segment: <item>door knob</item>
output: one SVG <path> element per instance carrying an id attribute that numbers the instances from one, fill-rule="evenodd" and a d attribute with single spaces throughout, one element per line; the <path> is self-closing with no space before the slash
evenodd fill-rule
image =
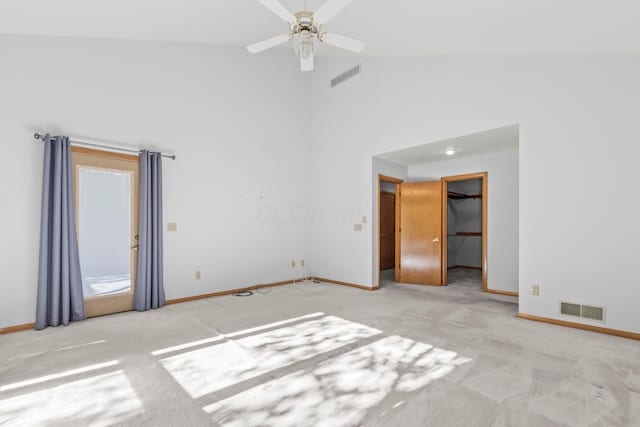
<path id="1" fill-rule="evenodd" d="M 134 250 L 138 250 L 139 246 L 140 245 L 135 244 L 137 245 L 132 246 L 131 249 Z"/>
<path id="2" fill-rule="evenodd" d="M 437 237 L 433 239 L 433 242 L 438 242 L 441 240 L 439 239 L 441 238 Z"/>

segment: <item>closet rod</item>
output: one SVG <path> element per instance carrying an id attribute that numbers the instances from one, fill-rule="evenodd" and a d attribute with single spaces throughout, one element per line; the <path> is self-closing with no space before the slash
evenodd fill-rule
<path id="1" fill-rule="evenodd" d="M 466 199 L 471 198 L 473 199 L 482 198 L 482 194 L 470 194 L 460 193 L 452 191 L 448 191 L 448 195 L 447 193 L 448 198 L 457 199 Z"/>
<path id="2" fill-rule="evenodd" d="M 130 149 L 114 146 L 106 145 L 98 143 L 83 141 L 71 138 L 70 137 L 70 142 L 75 145 L 79 145 L 92 147 L 131 153 L 139 154 L 141 150 Z M 161 157 L 168 158 L 173 160 L 177 159 L 175 155 L 161 153 Z M 46 135 L 34 133 L 33 137 L 37 140 L 43 140 Z"/>

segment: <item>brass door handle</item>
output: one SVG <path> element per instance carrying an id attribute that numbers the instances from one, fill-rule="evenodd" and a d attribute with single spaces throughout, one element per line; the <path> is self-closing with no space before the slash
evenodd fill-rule
<path id="1" fill-rule="evenodd" d="M 138 250 L 139 246 L 140 245 L 135 244 L 137 245 L 132 246 L 131 249 L 134 250 Z"/>
<path id="2" fill-rule="evenodd" d="M 437 237 L 433 239 L 433 242 L 438 242 L 441 240 L 439 239 L 441 238 Z"/>

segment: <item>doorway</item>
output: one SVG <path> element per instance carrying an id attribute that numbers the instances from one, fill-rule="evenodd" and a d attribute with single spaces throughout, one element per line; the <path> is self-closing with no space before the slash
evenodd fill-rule
<path id="1" fill-rule="evenodd" d="M 395 281 L 397 272 L 396 267 L 399 261 L 399 256 L 397 252 L 399 245 L 398 227 L 399 221 L 397 201 L 397 197 L 399 186 L 403 181 L 399 179 L 379 174 L 378 179 L 378 287 L 382 281 L 389 282 Z"/>
<path id="2" fill-rule="evenodd" d="M 483 229 L 471 228 L 456 230 L 455 232 L 481 233 L 481 236 L 467 236 L 465 246 L 473 240 L 481 241 L 482 251 L 481 269 L 474 272 L 481 276 L 482 284 L 481 288 L 484 292 L 518 297 L 519 235 L 519 130 L 518 125 L 512 125 L 378 154 L 373 157 L 374 174 L 372 182 L 374 201 L 377 188 L 378 173 L 385 173 L 403 178 L 406 183 L 436 181 L 441 184 L 441 201 L 437 204 L 442 213 L 431 222 L 447 221 L 446 204 L 448 200 L 447 183 L 474 178 L 483 179 L 485 197 L 476 199 L 476 203 L 484 202 Z M 449 273 L 454 271 L 446 268 L 465 263 L 450 264 L 446 258 L 449 251 L 447 228 L 440 228 L 443 260 L 441 269 L 442 285 L 450 284 Z M 400 267 L 415 265 L 424 259 L 424 252 L 409 253 L 400 263 Z M 430 235 L 424 234 L 420 237 L 424 246 L 436 243 L 437 236 L 433 231 Z M 487 195 L 491 197 L 490 218 L 487 213 Z M 396 194 L 396 205 L 401 206 L 402 194 Z M 491 175 L 490 195 L 487 193 L 488 175 Z M 374 243 L 373 258 L 377 259 L 378 249 Z M 377 274 L 378 267 L 376 262 L 373 273 Z M 402 232 L 409 231 L 403 223 Z M 470 173 L 476 177 L 462 175 Z M 487 258 L 492 258 L 489 266 Z M 486 175 L 476 173 L 485 171 Z M 375 243 L 379 242 L 376 235 Z"/>
<path id="3" fill-rule="evenodd" d="M 487 226 L 488 172 L 477 173 L 446 177 L 442 177 L 442 200 L 443 236 L 442 265 L 443 284 L 481 290 L 487 293 Z"/>
<path id="4" fill-rule="evenodd" d="M 401 182 L 394 183 L 393 195 L 388 187 L 384 190 L 383 177 L 379 178 L 379 269 L 380 278 L 389 281 L 412 284 L 442 286 L 446 285 L 463 286 L 487 292 L 487 206 L 488 172 L 445 177 L 431 181 Z M 391 229 L 389 217 L 392 211 L 394 215 L 394 245 L 386 244 Z M 395 262 L 392 271 L 389 259 L 393 249 Z M 388 208 L 393 203 L 393 209 Z"/>
<path id="5" fill-rule="evenodd" d="M 72 159 L 76 222 L 86 316 L 90 317 L 132 310 L 137 266 L 138 232 L 138 196 L 139 174 L 138 157 L 80 147 L 72 147 Z"/>

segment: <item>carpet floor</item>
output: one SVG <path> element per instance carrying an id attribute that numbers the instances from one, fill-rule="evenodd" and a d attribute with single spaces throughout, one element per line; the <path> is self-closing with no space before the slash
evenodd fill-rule
<path id="1" fill-rule="evenodd" d="M 448 286 L 465 287 L 474 290 L 480 291 L 482 288 L 482 270 L 457 267 L 447 271 Z"/>
<path id="2" fill-rule="evenodd" d="M 245 298 L 228 296 L 184 303 L 145 313 L 131 312 L 97 318 L 63 327 L 0 336 L 0 426 L 56 425 L 187 426 L 296 426 L 640 426 L 640 344 L 636 341 L 514 318 L 518 306 L 512 300 L 464 286 L 434 287 L 403 285 L 385 282 L 380 290 L 371 292 L 329 284 L 299 284 L 276 287 Z"/>

